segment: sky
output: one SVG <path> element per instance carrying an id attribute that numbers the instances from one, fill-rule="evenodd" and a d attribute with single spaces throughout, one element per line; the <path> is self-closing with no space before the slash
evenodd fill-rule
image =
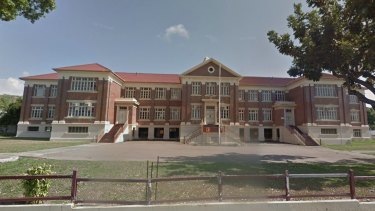
<path id="1" fill-rule="evenodd" d="M 33 24 L 22 17 L 18 17 L 15 21 L 6 22 L 0 21 L 0 94 L 9 94 L 22 95 L 23 83 L 18 77 L 49 73 L 53 72 L 52 68 L 92 63 L 99 63 L 114 71 L 153 73 L 172 73 L 179 74 L 202 62 L 205 56 L 214 58 L 244 76 L 263 76 L 288 77 L 286 72 L 291 65 L 292 58 L 280 54 L 274 46 L 268 40 L 266 34 L 270 29 L 281 33 L 290 32 L 287 26 L 286 18 L 293 13 L 293 3 L 304 2 L 300 0 L 157 0 L 56 0 L 57 8 Z"/>

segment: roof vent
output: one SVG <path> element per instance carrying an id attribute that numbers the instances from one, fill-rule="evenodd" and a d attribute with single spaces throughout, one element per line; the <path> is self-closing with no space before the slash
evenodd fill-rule
<path id="1" fill-rule="evenodd" d="M 210 58 L 206 56 L 203 61 L 204 62 L 210 59 Z"/>

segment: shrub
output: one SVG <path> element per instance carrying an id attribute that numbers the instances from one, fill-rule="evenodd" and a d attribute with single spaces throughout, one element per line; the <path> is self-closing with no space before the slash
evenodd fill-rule
<path id="1" fill-rule="evenodd" d="M 24 189 L 24 196 L 27 197 L 45 197 L 48 195 L 48 191 L 51 184 L 50 180 L 44 179 L 25 179 L 27 180 L 23 180 L 22 185 Z M 29 168 L 26 172 L 26 175 L 31 175 L 29 176 L 38 175 L 49 175 L 53 173 L 52 171 L 52 167 L 53 166 L 44 164 L 42 165 Z M 38 203 L 43 203 L 43 201 L 39 200 L 30 202 L 31 203 L 40 204 Z"/>

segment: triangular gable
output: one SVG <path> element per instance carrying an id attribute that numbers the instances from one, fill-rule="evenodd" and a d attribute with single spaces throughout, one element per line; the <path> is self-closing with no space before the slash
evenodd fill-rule
<path id="1" fill-rule="evenodd" d="M 219 72 L 221 72 L 221 76 L 224 77 L 243 77 L 228 67 L 222 64 L 218 61 L 212 58 L 208 58 L 210 59 L 207 59 L 203 62 L 193 67 L 181 74 L 181 76 L 214 76 L 218 77 L 219 76 Z M 220 71 L 219 70 L 221 66 L 221 71 Z M 212 68 L 213 68 L 214 71 L 212 71 Z"/>

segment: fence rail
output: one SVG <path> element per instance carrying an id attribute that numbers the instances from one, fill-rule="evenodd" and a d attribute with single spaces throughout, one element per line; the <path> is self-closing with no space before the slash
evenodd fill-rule
<path id="1" fill-rule="evenodd" d="M 214 176 L 197 176 L 148 178 L 140 179 L 125 179 L 103 178 L 81 178 L 77 176 L 77 171 L 74 170 L 71 175 L 62 175 L 14 176 L 0 176 L 0 182 L 7 180 L 20 180 L 43 179 L 71 179 L 71 194 L 66 196 L 28 197 L 0 198 L 0 203 L 20 202 L 43 201 L 52 200 L 56 201 L 63 200 L 68 200 L 75 204 L 80 203 L 121 204 L 131 205 L 138 204 L 146 204 L 146 205 L 162 203 L 187 202 L 200 201 L 216 201 L 246 199 L 280 199 L 288 201 L 292 199 L 308 198 L 343 197 L 349 197 L 352 199 L 375 199 L 375 195 L 361 196 L 356 196 L 356 181 L 370 181 L 375 180 L 375 176 L 355 176 L 353 170 L 349 170 L 348 173 L 307 174 L 289 174 L 288 169 L 282 174 L 250 175 L 224 175 L 221 171 Z M 96 183 L 140 183 L 146 185 L 145 196 L 144 200 L 84 200 L 77 198 L 78 188 L 81 183 L 87 184 L 91 182 Z M 217 194 L 210 197 L 198 197 L 178 199 L 152 200 L 152 192 L 157 191 L 157 184 L 165 182 L 192 181 L 198 181 L 211 180 L 216 181 L 217 189 Z M 227 180 L 245 180 L 249 181 L 256 180 L 272 180 L 280 182 L 284 185 L 284 194 L 278 193 L 274 195 L 250 196 L 240 196 L 224 195 L 225 191 L 223 186 Z M 348 178 L 349 191 L 329 194 L 291 194 L 291 179 L 317 179 L 334 178 Z M 156 184 L 155 190 L 153 190 L 153 183 Z"/>

